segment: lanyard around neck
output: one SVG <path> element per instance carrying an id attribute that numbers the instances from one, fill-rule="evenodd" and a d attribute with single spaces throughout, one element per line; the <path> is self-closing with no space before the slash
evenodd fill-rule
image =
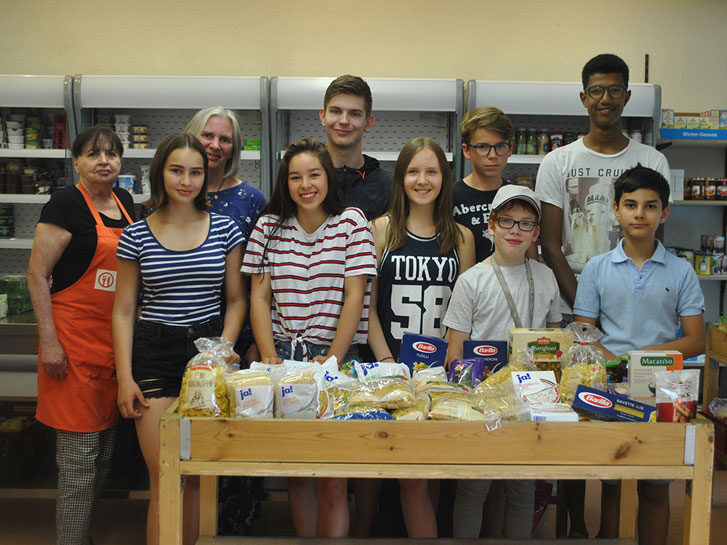
<path id="1" fill-rule="evenodd" d="M 500 267 L 496 260 L 494 255 L 492 255 L 490 261 L 498 281 L 501 287 L 509 308 L 514 324 L 516 328 L 522 328 L 523 326 L 517 309 Z M 525 267 L 529 290 L 529 299 L 528 306 L 530 323 L 530 327 L 533 327 L 534 313 L 534 285 L 533 278 L 529 263 L 529 259 L 525 257 Z"/>

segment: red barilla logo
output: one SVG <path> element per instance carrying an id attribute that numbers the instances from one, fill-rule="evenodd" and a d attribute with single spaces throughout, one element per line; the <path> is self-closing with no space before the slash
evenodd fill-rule
<path id="1" fill-rule="evenodd" d="M 415 350 L 426 353 L 433 353 L 437 350 L 435 346 L 429 343 L 420 341 L 415 343 L 412 345 Z"/>
<path id="2" fill-rule="evenodd" d="M 483 356 L 489 356 L 494 355 L 498 353 L 498 349 L 496 347 L 488 345 L 480 345 L 475 348 L 474 351 L 477 354 Z"/>
<path id="3" fill-rule="evenodd" d="M 598 407 L 605 408 L 609 408 L 613 406 L 613 403 L 607 398 L 603 396 L 596 394 L 588 392 L 583 392 L 579 394 L 579 398 L 585 403 Z"/>

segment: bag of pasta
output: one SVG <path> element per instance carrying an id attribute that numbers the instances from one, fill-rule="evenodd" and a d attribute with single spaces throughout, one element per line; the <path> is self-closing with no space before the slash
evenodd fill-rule
<path id="1" fill-rule="evenodd" d="M 387 377 L 385 378 L 374 378 L 359 382 L 354 388 L 349 399 L 349 406 L 360 406 L 372 408 L 397 409 L 409 407 L 415 404 L 416 400 L 414 391 L 410 379 L 403 377 Z"/>
<path id="2" fill-rule="evenodd" d="M 520 396 L 516 394 L 512 380 L 496 384 L 492 384 L 487 381 L 480 384 L 476 389 L 473 395 L 474 404 L 484 412 L 486 425 L 489 431 L 499 428 L 503 423 L 530 420 L 530 412 Z"/>
<path id="3" fill-rule="evenodd" d="M 354 387 L 359 381 L 338 368 L 335 357 L 331 357 L 320 366 L 323 373 L 323 381 L 326 387 L 330 410 L 334 416 L 342 413 L 348 406 L 348 401 Z"/>
<path id="4" fill-rule="evenodd" d="M 484 415 L 482 411 L 472 403 L 472 400 L 466 400 L 458 398 L 444 397 L 432 401 L 431 408 L 428 414 L 429 419 L 436 420 L 480 421 L 484 421 Z"/>
<path id="5" fill-rule="evenodd" d="M 270 373 L 247 370 L 241 370 L 225 376 L 225 383 L 227 387 L 229 405 L 229 416 L 233 418 L 272 418 L 274 405 L 274 386 L 273 379 Z"/>
<path id="6" fill-rule="evenodd" d="M 183 376 L 179 399 L 179 410 L 182 417 L 202 416 L 226 416 L 228 412 L 228 399 L 224 379 L 227 374 L 235 370 L 234 366 L 229 365 L 225 359 L 234 354 L 232 343 L 221 337 L 214 338 L 199 338 L 194 343 L 199 352 L 188 363 Z"/>
<path id="7" fill-rule="evenodd" d="M 506 365 L 501 366 L 496 372 L 487 377 L 481 385 L 486 383 L 492 386 L 507 383 L 511 383 L 511 373 L 521 371 L 533 371 L 537 370 L 533 348 L 529 347 L 517 351 Z"/>
<path id="8" fill-rule="evenodd" d="M 283 376 L 275 389 L 275 418 L 314 419 L 317 417 L 319 400 L 318 396 L 319 390 L 314 371 L 309 370 L 305 371 L 292 371 Z"/>
<path id="9" fill-rule="evenodd" d="M 427 393 L 420 396 L 417 396 L 415 404 L 410 407 L 392 410 L 391 414 L 395 419 L 408 421 L 415 420 L 427 420 L 431 404 L 431 398 Z"/>
<path id="10" fill-rule="evenodd" d="M 560 379 L 560 390 L 563 403 L 573 403 L 577 386 L 582 385 L 604 391 L 607 385 L 605 358 L 602 350 L 594 345 L 603 335 L 598 328 L 590 324 L 579 322 L 572 322 L 565 328 L 571 331 L 574 337 L 574 342 L 563 357 L 563 367 Z"/>

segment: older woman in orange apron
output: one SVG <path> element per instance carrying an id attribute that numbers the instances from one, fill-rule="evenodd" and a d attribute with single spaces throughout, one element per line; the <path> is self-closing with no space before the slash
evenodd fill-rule
<path id="1" fill-rule="evenodd" d="M 123 227 L 133 222 L 133 198 L 124 190 L 112 190 L 119 172 L 123 148 L 117 136 L 109 128 L 91 127 L 78 136 L 72 147 L 75 168 L 80 177 L 78 185 L 55 191 L 43 209 L 36 231 L 28 271 L 28 281 L 39 331 L 38 401 L 36 419 L 57 430 L 58 487 L 56 517 L 58 544 L 85 545 L 91 542 L 89 533 L 93 512 L 111 464 L 118 413 L 116 402 L 117 389 L 111 331 L 111 320 L 116 278 L 116 249 Z"/>

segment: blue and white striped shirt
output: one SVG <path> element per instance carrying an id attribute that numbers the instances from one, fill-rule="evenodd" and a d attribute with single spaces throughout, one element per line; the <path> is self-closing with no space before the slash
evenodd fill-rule
<path id="1" fill-rule="evenodd" d="M 220 315 L 222 290 L 225 273 L 227 254 L 244 240 L 236 224 L 228 217 L 210 213 L 210 224 L 207 237 L 201 245 L 191 250 L 177 251 L 165 248 L 152 233 L 145 219 L 125 227 L 117 248 L 117 258 L 139 262 L 142 286 L 142 310 L 141 319 L 172 325 L 193 325 L 203 323 Z"/>

